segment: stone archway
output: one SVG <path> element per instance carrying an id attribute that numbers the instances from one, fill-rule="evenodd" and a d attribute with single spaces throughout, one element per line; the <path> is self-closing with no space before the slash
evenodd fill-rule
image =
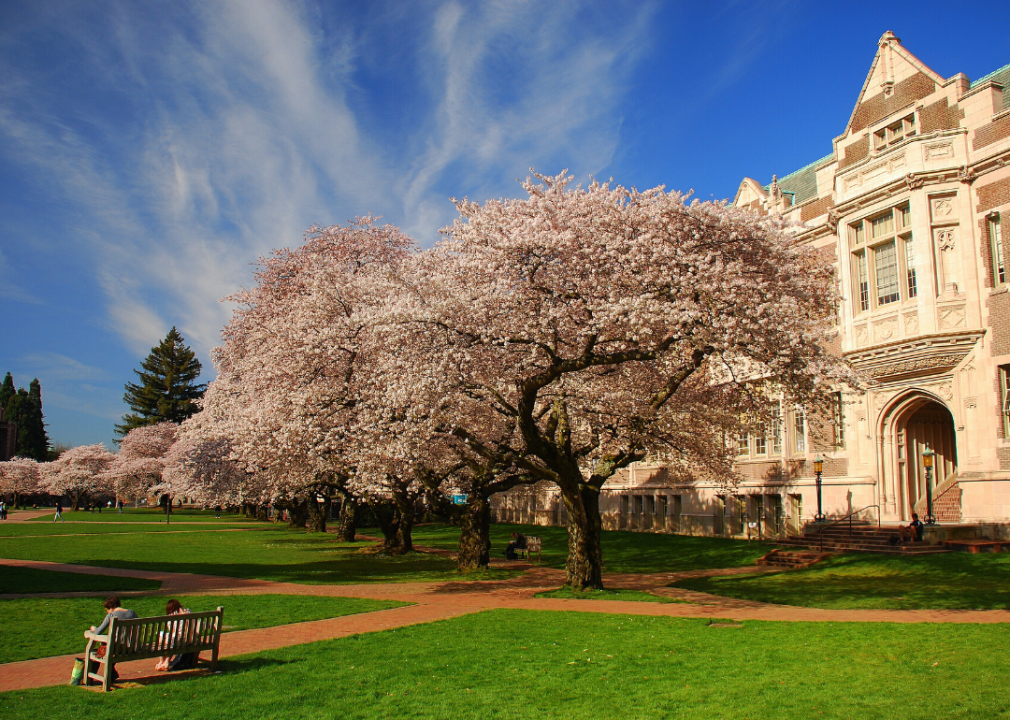
<path id="1" fill-rule="evenodd" d="M 879 464 L 882 471 L 882 486 L 897 519 L 907 521 L 916 507 L 924 502 L 926 490 L 922 453 L 927 447 L 935 453 L 932 485 L 934 490 L 957 470 L 957 451 L 954 421 L 950 411 L 939 398 L 923 391 L 912 391 L 897 398 L 883 415 L 881 421 L 881 441 Z"/>

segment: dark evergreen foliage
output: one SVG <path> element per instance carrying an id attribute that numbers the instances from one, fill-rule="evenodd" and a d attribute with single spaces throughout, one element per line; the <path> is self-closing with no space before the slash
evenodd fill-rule
<path id="1" fill-rule="evenodd" d="M 16 395 L 16 392 L 11 372 L 7 372 L 2 385 L 0 388 L 0 408 L 6 409 L 7 404 L 12 396 Z"/>
<path id="2" fill-rule="evenodd" d="M 195 383 L 203 367 L 185 341 L 174 326 L 160 344 L 152 349 L 150 355 L 142 362 L 140 370 L 135 370 L 140 379 L 139 383 L 127 383 L 124 400 L 134 412 L 124 415 L 122 424 L 116 426 L 116 433 L 124 435 L 134 428 L 158 423 L 164 421 L 179 423 L 200 410 L 194 402 L 202 397 L 207 385 Z"/>
<path id="3" fill-rule="evenodd" d="M 48 457 L 48 440 L 43 415 L 40 383 L 37 378 L 32 381 L 27 392 L 23 387 L 15 392 L 12 375 L 8 372 L 0 389 L 0 407 L 4 407 L 4 420 L 15 423 L 16 427 L 15 456 L 28 457 L 44 463 Z"/>

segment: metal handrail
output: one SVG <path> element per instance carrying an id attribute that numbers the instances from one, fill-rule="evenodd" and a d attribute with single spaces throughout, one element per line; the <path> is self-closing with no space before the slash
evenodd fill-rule
<path id="1" fill-rule="evenodd" d="M 870 505 L 850 513 L 846 516 L 826 524 L 819 528 L 818 532 L 820 549 L 823 553 L 823 531 L 849 519 L 849 536 L 851 539 L 852 533 L 852 517 L 868 509 L 875 508 L 879 511 L 877 512 L 878 530 L 881 528 L 880 509 L 880 505 Z"/>

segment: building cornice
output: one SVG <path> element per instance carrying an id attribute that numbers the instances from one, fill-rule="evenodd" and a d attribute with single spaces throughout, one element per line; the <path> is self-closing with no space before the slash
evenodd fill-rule
<path id="1" fill-rule="evenodd" d="M 958 365 L 968 354 L 984 334 L 984 330 L 974 330 L 965 332 L 933 334 L 884 344 L 843 354 L 844 358 L 856 369 L 874 380 L 885 381 L 940 374 L 948 372 Z"/>
<path id="2" fill-rule="evenodd" d="M 971 184 L 984 175 L 1001 169 L 1010 164 L 1010 149 L 1007 149 L 966 165 L 925 172 L 912 173 L 834 206 L 823 223 L 803 229 L 795 235 L 798 243 L 807 243 L 826 237 L 835 235 L 838 221 L 842 217 L 869 207 L 900 192 L 916 190 L 926 186 L 937 185 L 958 181 Z M 935 136 L 931 135 L 922 139 L 931 139 Z"/>

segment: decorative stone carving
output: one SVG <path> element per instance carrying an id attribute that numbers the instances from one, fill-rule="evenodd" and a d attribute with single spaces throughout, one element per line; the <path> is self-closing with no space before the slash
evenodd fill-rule
<path id="1" fill-rule="evenodd" d="M 952 214 L 953 208 L 952 203 L 950 198 L 941 198 L 932 200 L 933 210 L 933 217 L 948 217 Z"/>
<path id="2" fill-rule="evenodd" d="M 897 394 L 894 390 L 890 392 L 884 392 L 876 393 L 874 397 L 874 409 L 878 414 L 888 402 Z"/>
<path id="3" fill-rule="evenodd" d="M 953 398 L 953 394 L 952 387 L 950 383 L 941 383 L 935 387 L 936 392 L 945 400 L 949 401 Z"/>
<path id="4" fill-rule="evenodd" d="M 950 158 L 954 156 L 953 143 L 950 141 L 942 142 L 930 143 L 923 145 L 923 154 L 926 161 L 943 158 Z"/>
<path id="5" fill-rule="evenodd" d="M 924 184 L 924 179 L 921 177 L 917 177 L 912 173 L 908 173 L 905 178 L 906 188 L 909 190 L 915 190 L 921 188 Z"/>
<path id="6" fill-rule="evenodd" d="M 977 402 L 976 398 L 972 397 L 970 398 L 964 398 L 964 406 L 966 410 L 977 409 Z"/>
<path id="7" fill-rule="evenodd" d="M 971 184 L 977 177 L 977 174 L 966 165 L 964 165 L 959 172 L 958 177 L 960 181 L 967 184 Z"/>
<path id="8" fill-rule="evenodd" d="M 897 318 L 889 318 L 884 320 L 874 323 L 873 328 L 874 340 L 877 342 L 883 342 L 892 338 L 895 334 L 897 330 Z"/>
<path id="9" fill-rule="evenodd" d="M 904 327 L 905 335 L 908 336 L 914 335 L 918 333 L 918 314 L 914 312 L 910 313 L 903 314 Z"/>
<path id="10" fill-rule="evenodd" d="M 957 306 L 949 306 L 939 308 L 940 329 L 950 329 L 966 327 L 965 305 L 959 305 Z"/>
<path id="11" fill-rule="evenodd" d="M 942 229 L 937 232 L 937 246 L 942 251 L 948 251 L 953 250 L 955 246 L 954 233 L 953 229 Z"/>
<path id="12" fill-rule="evenodd" d="M 859 325 L 855 326 L 855 330 L 856 344 L 861 346 L 867 344 L 868 338 L 868 331 L 866 325 Z"/>
<path id="13" fill-rule="evenodd" d="M 840 220 L 840 217 L 837 212 L 833 208 L 829 208 L 827 214 L 827 220 L 826 222 L 828 226 L 833 233 L 837 232 L 837 228 Z"/>
<path id="14" fill-rule="evenodd" d="M 938 368 L 947 368 L 955 366 L 963 356 L 957 355 L 940 355 L 906 360 L 871 368 L 866 371 L 871 377 L 876 378 L 893 376 Z"/>

